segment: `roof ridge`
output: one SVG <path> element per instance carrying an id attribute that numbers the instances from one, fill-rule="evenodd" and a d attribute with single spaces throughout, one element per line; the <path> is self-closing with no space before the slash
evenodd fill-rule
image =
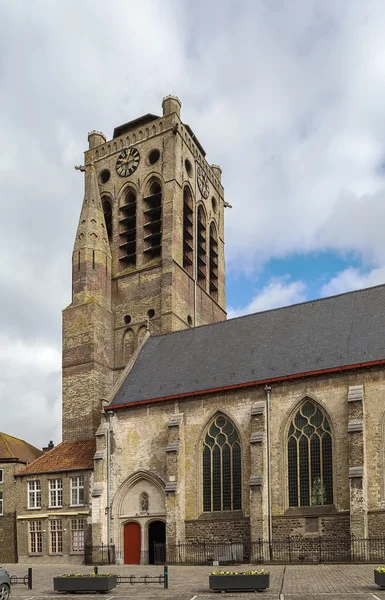
<path id="1" fill-rule="evenodd" d="M 335 298 L 355 294 L 382 287 L 385 288 L 385 283 L 359 289 L 343 292 L 339 294 L 336 294 L 319 298 L 311 299 L 283 306 L 263 310 L 235 317 L 221 321 L 199 325 L 188 329 L 179 330 L 171 332 L 167 332 L 156 334 L 151 334 L 149 338 L 156 338 L 174 335 L 184 333 L 188 331 L 192 331 L 206 327 L 215 327 L 223 325 L 228 322 L 248 318 L 257 315 L 286 310 L 293 307 L 316 303 L 326 301 Z"/>

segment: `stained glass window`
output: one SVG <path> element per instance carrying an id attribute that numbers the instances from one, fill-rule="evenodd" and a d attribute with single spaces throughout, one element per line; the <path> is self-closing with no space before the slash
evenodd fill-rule
<path id="1" fill-rule="evenodd" d="M 241 510 L 241 451 L 238 433 L 230 420 L 223 415 L 218 415 L 212 423 L 204 439 L 202 456 L 203 464 L 203 511 L 210 511 Z"/>
<path id="2" fill-rule="evenodd" d="M 332 442 L 329 421 L 323 412 L 313 403 L 307 400 L 302 405 L 295 415 L 290 425 L 288 435 L 288 475 L 289 507 L 302 506 L 329 505 L 333 503 L 332 449 Z"/>

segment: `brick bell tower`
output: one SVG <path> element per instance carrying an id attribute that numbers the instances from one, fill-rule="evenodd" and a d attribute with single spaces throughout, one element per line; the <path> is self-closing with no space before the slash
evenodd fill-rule
<path id="1" fill-rule="evenodd" d="M 88 135 L 89 147 L 85 154 L 85 195 L 73 255 L 73 302 L 64 312 L 63 331 L 63 436 L 95 429 L 100 421 L 100 398 L 106 398 L 112 386 L 147 334 L 155 335 L 224 320 L 226 316 L 224 246 L 224 197 L 220 166 L 207 164 L 204 150 L 191 128 L 181 121 L 181 101 L 173 95 L 163 99 L 163 116 L 148 114 L 115 128 L 112 140 L 108 141 L 102 132 L 93 131 Z M 81 414 L 88 415 L 85 426 L 73 421 Z"/>

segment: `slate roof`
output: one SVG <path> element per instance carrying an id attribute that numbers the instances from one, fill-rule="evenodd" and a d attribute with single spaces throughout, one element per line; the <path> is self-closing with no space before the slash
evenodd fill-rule
<path id="1" fill-rule="evenodd" d="M 385 284 L 340 295 L 258 313 L 196 328 L 148 338 L 132 368 L 108 407 L 154 399 L 193 393 L 217 388 L 267 380 L 385 359 Z"/>
<path id="2" fill-rule="evenodd" d="M 0 432 L 0 463 L 3 460 L 13 460 L 25 463 L 32 461 L 39 457 L 43 451 L 22 440 L 4 433 Z"/>
<path id="3" fill-rule="evenodd" d="M 17 475 L 51 473 L 65 471 L 86 469 L 93 468 L 93 458 L 96 447 L 95 439 L 90 440 L 73 442 L 63 442 L 59 444 L 53 449 L 46 452 L 39 458 L 20 471 Z"/>

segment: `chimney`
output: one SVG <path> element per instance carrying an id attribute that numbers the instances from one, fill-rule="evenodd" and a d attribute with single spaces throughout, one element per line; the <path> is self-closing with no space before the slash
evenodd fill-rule
<path id="1" fill-rule="evenodd" d="M 43 452 L 46 452 L 53 449 L 55 447 L 53 442 L 54 441 L 50 440 L 48 446 L 42 448 Z"/>

